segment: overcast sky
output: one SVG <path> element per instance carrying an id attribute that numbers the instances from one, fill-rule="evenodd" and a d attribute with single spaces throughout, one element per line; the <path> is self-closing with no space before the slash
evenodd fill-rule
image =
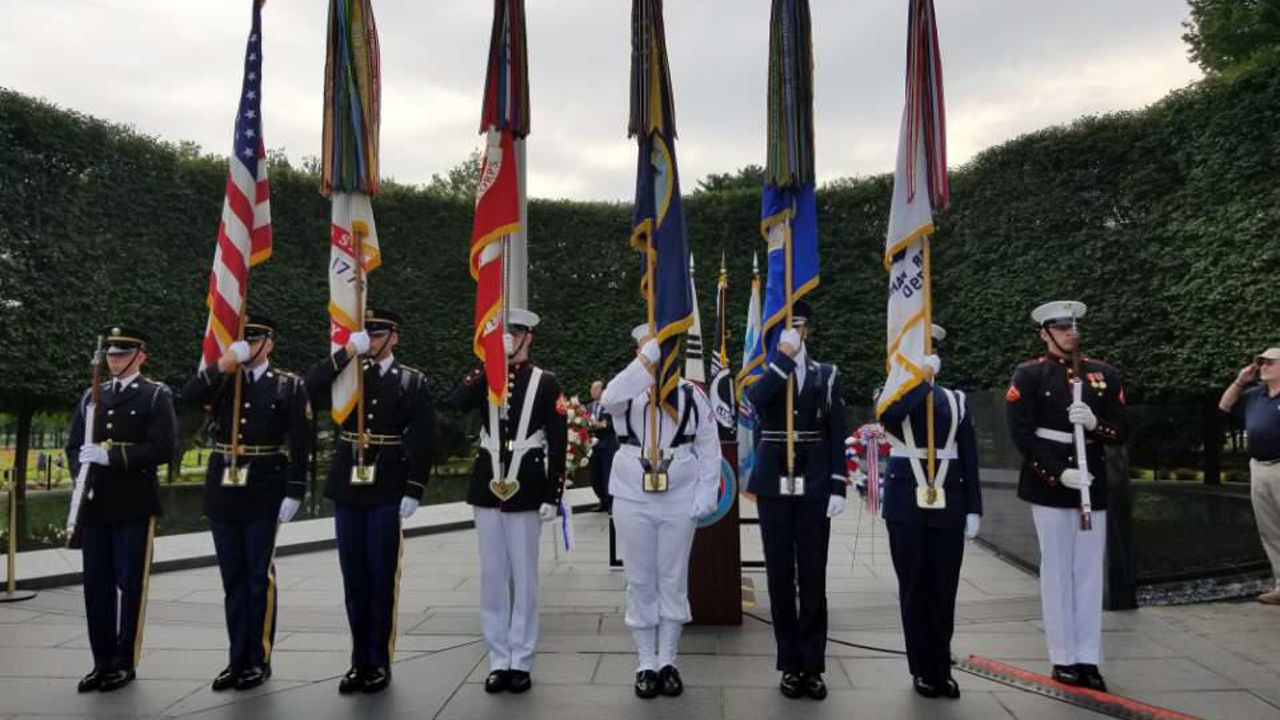
<path id="1" fill-rule="evenodd" d="M 982 149 L 1039 128 L 1093 113 L 1139 108 L 1199 77 L 1180 39 L 1187 10 L 1183 0 L 936 0 L 945 76 L 950 164 L 957 167 Z M 249 0 L 5 0 L 6 14 L 15 25 L 0 45 L 0 85 L 174 141 L 192 140 L 207 152 L 228 153 L 251 10 Z M 527 0 L 533 133 L 528 145 L 530 195 L 587 199 L 630 199 L 634 189 L 635 144 L 627 139 L 630 1 L 626 0 Z M 382 165 L 384 176 L 420 184 L 462 161 L 479 143 L 477 128 L 493 2 L 486 0 L 375 0 L 383 67 Z M 687 193 L 702 176 L 764 161 L 768 0 L 667 0 L 665 15 L 679 130 L 678 158 Z M 811 0 L 816 60 L 817 171 L 821 180 L 891 171 L 902 104 L 907 0 Z M 286 149 L 293 161 L 319 153 L 327 0 L 269 0 L 264 10 L 264 133 L 269 147 Z"/>

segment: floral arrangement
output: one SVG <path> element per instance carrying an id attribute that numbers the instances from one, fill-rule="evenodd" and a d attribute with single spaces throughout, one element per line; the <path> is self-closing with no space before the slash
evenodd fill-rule
<path id="1" fill-rule="evenodd" d="M 591 430 L 598 424 L 577 396 L 573 396 L 568 402 L 566 416 L 568 428 L 566 471 L 570 473 L 588 466 L 593 447 L 597 441 L 591 434 Z"/>

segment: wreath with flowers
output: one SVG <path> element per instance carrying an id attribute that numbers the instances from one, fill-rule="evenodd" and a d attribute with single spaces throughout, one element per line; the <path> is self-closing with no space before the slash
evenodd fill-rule
<path id="1" fill-rule="evenodd" d="M 570 473 L 588 467 L 593 448 L 597 441 L 591 434 L 592 429 L 598 424 L 577 396 L 572 396 L 568 402 L 566 416 L 568 429 L 566 465 L 566 471 Z"/>

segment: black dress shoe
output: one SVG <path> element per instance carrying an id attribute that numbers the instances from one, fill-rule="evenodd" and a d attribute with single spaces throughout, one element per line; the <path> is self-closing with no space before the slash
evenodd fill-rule
<path id="1" fill-rule="evenodd" d="M 369 671 L 366 675 L 362 691 L 367 694 L 377 693 L 385 689 L 391 683 L 391 671 L 389 666 L 378 666 Z"/>
<path id="2" fill-rule="evenodd" d="M 269 664 L 264 665 L 250 668 L 241 673 L 235 684 L 236 690 L 247 690 L 261 685 L 272 676 L 271 668 Z"/>
<path id="3" fill-rule="evenodd" d="M 652 670 L 641 670 L 636 673 L 634 688 L 636 696 L 645 699 L 650 699 L 654 698 L 661 692 L 660 687 L 661 682 L 658 673 Z"/>
<path id="4" fill-rule="evenodd" d="M 237 668 L 228 666 L 216 676 L 211 685 L 212 691 L 223 691 L 235 687 L 241 671 Z"/>
<path id="5" fill-rule="evenodd" d="M 959 699 L 961 693 L 957 682 L 952 677 L 948 677 L 941 688 L 942 695 L 951 699 Z"/>
<path id="6" fill-rule="evenodd" d="M 531 677 L 529 671 L 514 670 L 510 670 L 510 679 L 508 689 L 509 692 L 517 694 L 528 691 L 532 685 Z"/>
<path id="7" fill-rule="evenodd" d="M 926 682 L 921 676 L 913 676 L 913 686 L 916 693 L 927 698 L 936 698 L 940 696 L 941 690 L 936 686 Z"/>
<path id="8" fill-rule="evenodd" d="M 365 673 L 360 667 L 352 666 L 339 682 L 339 692 L 342 694 L 349 694 L 361 691 L 363 688 L 365 680 Z"/>
<path id="9" fill-rule="evenodd" d="M 1107 686 L 1097 666 L 1093 664 L 1077 664 L 1075 668 L 1078 678 L 1078 682 L 1079 686 L 1084 687 L 1102 692 L 1107 692 Z"/>
<path id="10" fill-rule="evenodd" d="M 110 692 L 121 688 L 130 683 L 135 679 L 136 675 L 135 671 L 131 669 L 127 670 L 121 670 L 107 671 L 102 677 L 101 682 L 98 688 L 100 692 Z"/>
<path id="11" fill-rule="evenodd" d="M 90 692 L 96 690 L 100 687 L 105 672 L 94 669 L 80 680 L 77 686 L 77 691 L 81 693 Z"/>
<path id="12" fill-rule="evenodd" d="M 826 686 L 820 674 L 805 675 L 804 688 L 805 694 L 810 698 L 816 700 L 823 700 L 827 697 L 828 691 Z"/>
<path id="13" fill-rule="evenodd" d="M 667 665 L 659 670 L 660 688 L 662 695 L 670 697 L 675 697 L 682 694 L 684 687 L 681 677 L 677 668 L 672 665 Z"/>
<path id="14" fill-rule="evenodd" d="M 1051 676 L 1053 680 L 1063 684 L 1075 686 L 1080 684 L 1080 676 L 1075 666 L 1071 665 L 1054 665 Z"/>
<path id="15" fill-rule="evenodd" d="M 508 670 L 493 670 L 486 678 L 484 688 L 487 693 L 494 694 L 504 691 L 509 687 L 510 681 L 510 675 Z"/>
<path id="16" fill-rule="evenodd" d="M 783 673 L 779 688 L 783 695 L 792 699 L 797 699 L 803 696 L 805 691 L 804 687 L 803 676 L 795 673 Z"/>

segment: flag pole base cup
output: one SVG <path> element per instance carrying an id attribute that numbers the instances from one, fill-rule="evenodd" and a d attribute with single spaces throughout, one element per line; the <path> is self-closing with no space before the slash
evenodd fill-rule
<path id="1" fill-rule="evenodd" d="M 19 590 L 17 591 L 6 591 L 0 594 L 0 603 L 6 603 L 24 601 L 36 597 L 37 593 L 31 591 Z"/>

